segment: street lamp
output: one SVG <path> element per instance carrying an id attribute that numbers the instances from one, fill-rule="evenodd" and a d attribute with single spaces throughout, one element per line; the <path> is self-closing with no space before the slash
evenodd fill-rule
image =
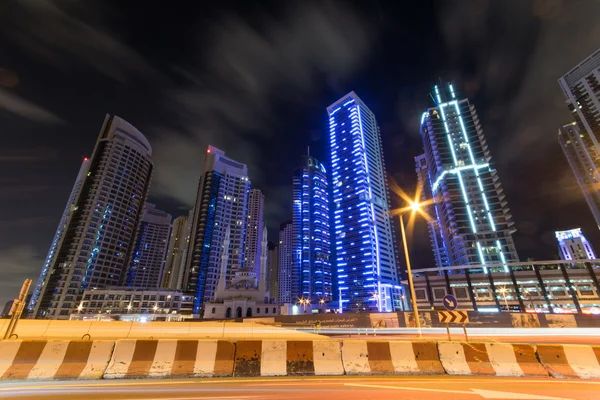
<path id="1" fill-rule="evenodd" d="M 132 308 L 132 304 L 130 302 L 127 306 L 127 313 L 128 313 L 130 312 Z"/>
<path id="2" fill-rule="evenodd" d="M 156 313 L 157 309 L 158 311 L 158 307 L 156 304 L 153 308 L 154 312 Z"/>

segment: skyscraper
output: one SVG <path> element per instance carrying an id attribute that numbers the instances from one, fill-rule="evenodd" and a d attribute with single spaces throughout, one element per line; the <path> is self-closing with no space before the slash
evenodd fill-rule
<path id="1" fill-rule="evenodd" d="M 368 311 L 373 310 L 391 311 L 400 307 L 400 275 L 397 267 L 393 232 L 389 214 L 389 198 L 380 133 L 375 116 L 355 93 L 351 92 L 328 107 L 330 138 L 333 210 L 334 220 L 334 236 L 335 242 L 337 293 L 342 310 Z"/>
<path id="2" fill-rule="evenodd" d="M 158 288 L 160 285 L 161 278 L 165 265 L 168 243 L 171 229 L 172 216 L 166 212 L 156 209 L 154 204 L 146 203 L 143 215 L 136 239 L 133 253 L 132 253 L 126 278 L 124 279 L 126 286 L 130 287 L 147 288 Z"/>
<path id="3" fill-rule="evenodd" d="M 257 276 L 259 275 L 260 271 L 261 244 L 263 239 L 264 215 L 264 194 L 258 189 L 251 189 L 249 197 L 245 244 L 245 254 L 244 267 L 248 269 L 252 269 Z"/>
<path id="4" fill-rule="evenodd" d="M 450 266 L 471 265 L 499 265 L 518 261 L 518 256 L 513 242 L 514 225 L 497 172 L 491 166 L 491 155 L 474 106 L 469 103 L 468 99 L 457 99 L 452 85 L 448 85 L 446 91 L 434 88 L 435 105 L 422 114 L 420 130 L 424 146 L 428 179 L 434 201 L 435 215 L 430 216 L 436 218 Z"/>
<path id="5" fill-rule="evenodd" d="M 559 84 L 567 99 L 566 102 L 576 124 L 568 124 L 559 129 L 559 141 L 561 145 L 595 220 L 596 224 L 600 229 L 600 98 L 600 48 L 558 80 Z"/>
<path id="6" fill-rule="evenodd" d="M 188 216 L 178 216 L 173 222 L 167 250 L 167 254 L 165 266 L 161 280 L 161 287 L 176 290 L 181 289 L 185 267 L 185 256 L 187 247 L 189 244 L 189 221 Z"/>
<path id="7" fill-rule="evenodd" d="M 199 184 L 195 208 L 186 268 L 185 291 L 195 292 L 194 314 L 199 314 L 203 304 L 214 300 L 215 291 L 220 275 L 221 261 L 224 254 L 228 257 L 227 281 L 229 281 L 243 265 L 246 229 L 248 197 L 250 189 L 247 166 L 228 158 L 222 150 L 209 146 L 206 152 L 203 171 Z M 230 231 L 229 248 L 222 247 L 228 227 Z"/>
<path id="8" fill-rule="evenodd" d="M 278 252 L 278 303 L 282 304 L 295 302 L 298 298 L 292 297 L 292 270 L 294 266 L 294 258 L 293 254 L 294 250 L 294 244 L 293 225 L 291 220 L 280 224 Z"/>
<path id="9" fill-rule="evenodd" d="M 266 287 L 269 294 L 269 301 L 278 301 L 278 265 L 279 261 L 278 256 L 278 244 L 268 241 L 267 264 L 267 268 Z"/>
<path id="10" fill-rule="evenodd" d="M 63 213 L 56 232 L 53 239 L 43 267 L 36 285 L 33 289 L 30 303 L 28 305 L 28 312 L 32 314 L 43 288 L 49 269 L 51 266 L 56 255 L 56 251 L 61 240 L 65 229 L 67 228 L 67 224 L 71 215 L 75 210 L 75 203 L 79 194 L 79 191 L 86 177 L 90 167 L 90 162 L 89 158 L 84 158 L 75 182 L 68 199 L 67 204 Z"/>
<path id="11" fill-rule="evenodd" d="M 293 206 L 294 265 L 292 273 L 292 298 L 300 298 L 309 299 L 314 303 L 318 303 L 321 299 L 331 300 L 332 292 L 332 280 L 330 259 L 329 206 L 327 173 L 323 165 L 314 158 L 307 155 L 302 158 L 302 166 L 295 170 L 293 176 Z"/>
<path id="12" fill-rule="evenodd" d="M 558 241 L 558 245 L 561 259 L 566 260 L 581 260 L 588 259 L 592 260 L 596 259 L 595 253 L 589 242 L 582 233 L 580 228 L 563 231 L 556 231 L 555 235 Z"/>
<path id="13" fill-rule="evenodd" d="M 427 160 L 424 154 L 415 157 L 416 170 L 418 179 L 418 184 L 421 189 L 421 200 L 424 204 L 423 211 L 432 218 L 427 221 L 430 242 L 432 247 L 435 264 L 437 268 L 441 268 L 450 266 L 448 255 L 441 230 L 440 223 L 437 217 L 436 209 L 433 203 L 433 196 L 429 182 L 429 172 L 427 166 Z"/>
<path id="14" fill-rule="evenodd" d="M 86 171 L 84 177 L 78 176 L 68 204 L 68 217 L 61 221 L 35 291 L 36 296 L 32 302 L 33 316 L 40 318 L 57 318 L 66 319 L 78 306 L 85 288 L 119 285 L 126 268 L 126 262 L 130 259 L 136 233 L 141 221 L 143 207 L 147 197 L 153 168 L 151 146 L 142 133 L 119 117 L 107 115 L 89 162 L 79 172 Z"/>

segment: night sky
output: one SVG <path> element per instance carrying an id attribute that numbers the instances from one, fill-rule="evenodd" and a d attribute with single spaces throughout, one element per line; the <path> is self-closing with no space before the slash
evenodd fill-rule
<path id="1" fill-rule="evenodd" d="M 0 303 L 16 296 L 24 277 L 36 281 L 83 157 L 91 153 L 106 113 L 117 114 L 146 134 L 154 149 L 155 171 L 149 200 L 175 216 L 186 214 L 193 203 L 205 148 L 209 143 L 225 150 L 227 155 L 248 164 L 253 187 L 261 188 L 266 196 L 266 216 L 271 240 L 277 240 L 278 223 L 291 218 L 291 174 L 309 145 L 311 154 L 327 161 L 327 119 L 325 107 L 353 89 L 374 112 L 380 125 L 389 178 L 411 193 L 416 185 L 413 159 L 422 149 L 418 130 L 419 116 L 432 103 L 428 92 L 437 81 L 452 81 L 457 91 L 476 105 L 518 231 L 515 239 L 520 258 L 555 259 L 557 252 L 553 230 L 580 227 L 599 251 L 600 236 L 556 139 L 558 126 L 571 120 L 556 80 L 600 46 L 600 2 L 594 0 L 544 1 L 460 1 L 414 2 L 318 1 L 236 2 L 15 1 L 0 1 Z M 411 243 L 415 267 L 433 267 L 429 243 L 423 222 L 417 224 Z"/>

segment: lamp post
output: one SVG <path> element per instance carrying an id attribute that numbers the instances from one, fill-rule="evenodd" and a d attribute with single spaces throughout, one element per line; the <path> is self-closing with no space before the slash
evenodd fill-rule
<path id="1" fill-rule="evenodd" d="M 419 332 L 419 337 L 422 337 L 420 318 L 419 316 L 413 280 L 409 254 L 407 243 L 406 234 L 403 219 L 403 215 L 407 212 L 403 212 L 399 214 L 400 224 L 404 250 L 406 261 L 409 284 L 412 305 L 414 318 L 417 328 Z M 418 202 L 411 202 L 409 209 L 412 213 L 420 210 L 421 206 Z"/>
<path id="2" fill-rule="evenodd" d="M 507 300 L 506 294 L 508 290 L 507 291 L 506 287 L 503 287 L 499 289 L 500 292 L 503 296 L 506 308 L 507 308 L 507 312 L 510 312 L 509 306 Z"/>

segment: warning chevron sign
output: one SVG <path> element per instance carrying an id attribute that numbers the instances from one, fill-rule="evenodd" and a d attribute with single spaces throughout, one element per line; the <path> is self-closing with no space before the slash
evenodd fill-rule
<path id="1" fill-rule="evenodd" d="M 468 315 L 466 311 L 438 311 L 438 318 L 441 323 L 458 323 L 463 324 L 469 322 Z"/>

